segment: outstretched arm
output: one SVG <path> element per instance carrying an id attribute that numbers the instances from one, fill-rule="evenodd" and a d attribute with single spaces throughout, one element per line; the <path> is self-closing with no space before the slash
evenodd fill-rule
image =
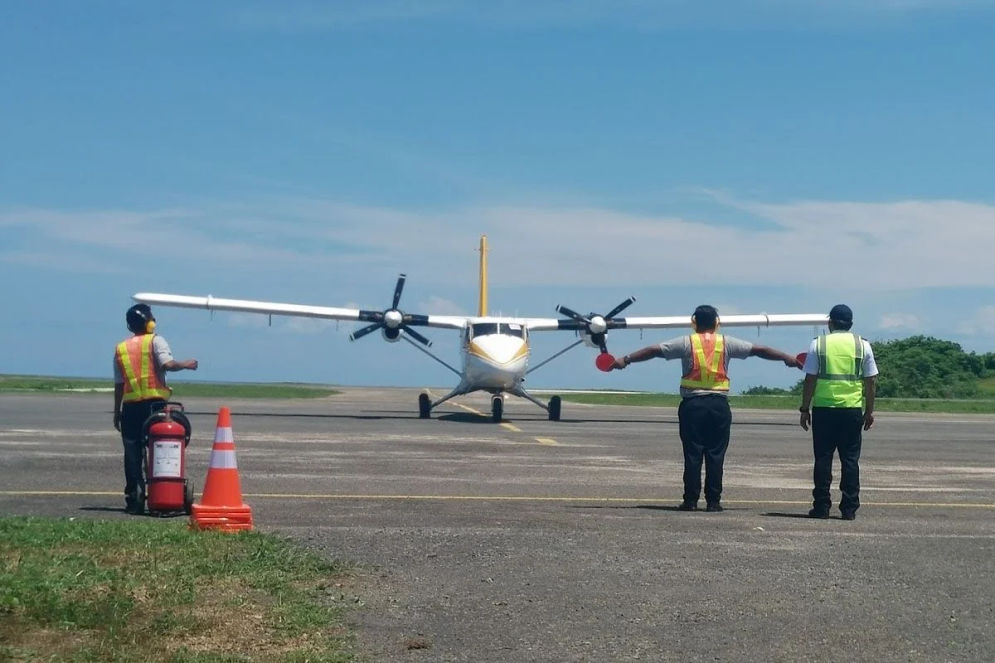
<path id="1" fill-rule="evenodd" d="M 615 362 L 609 370 L 619 370 L 623 369 L 631 363 L 640 362 L 659 357 L 663 357 L 663 353 L 659 345 L 650 345 L 635 351 L 622 357 L 616 357 Z"/>
<path id="2" fill-rule="evenodd" d="M 183 361 L 170 360 L 162 364 L 162 368 L 166 371 L 170 371 L 173 372 L 183 370 L 197 370 L 198 366 L 198 361 L 194 359 L 181 360 Z"/>
<path id="3" fill-rule="evenodd" d="M 762 345 L 754 344 L 750 356 L 756 356 L 767 360 L 778 361 L 782 361 L 787 367 L 801 368 L 802 364 L 797 358 L 781 351 Z"/>

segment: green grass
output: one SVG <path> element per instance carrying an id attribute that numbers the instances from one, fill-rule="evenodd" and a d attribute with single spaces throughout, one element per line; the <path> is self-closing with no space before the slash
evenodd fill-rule
<path id="1" fill-rule="evenodd" d="M 902 399 L 880 398 L 876 400 L 875 410 L 882 412 L 915 412 L 995 414 L 995 399 L 963 400 L 919 399 Z M 680 396 L 675 394 L 653 393 L 567 393 L 560 395 L 564 401 L 592 404 L 670 407 L 677 407 L 680 402 Z M 730 405 L 735 408 L 752 409 L 773 409 L 796 410 L 800 402 L 800 396 L 738 396 L 734 395 L 729 397 Z"/>
<path id="2" fill-rule="evenodd" d="M 334 389 L 323 386 L 287 383 L 210 383 L 170 381 L 170 386 L 174 388 L 173 397 L 176 401 L 186 397 L 271 398 L 319 398 L 341 393 Z M 94 390 L 107 391 L 113 389 L 113 382 L 109 379 L 12 375 L 0 375 L 0 393 L 61 393 Z"/>
<path id="3" fill-rule="evenodd" d="M 979 389 L 984 397 L 995 398 L 995 376 L 994 376 L 978 380 Z"/>
<path id="4" fill-rule="evenodd" d="M 344 569 L 282 539 L 254 532 L 238 533 L 192 532 L 176 521 L 81 521 L 15 517 L 0 519 L 0 661 L 162 661 L 171 663 L 221 661 L 304 661 L 339 662 L 351 660 L 351 638 L 343 623 L 342 608 L 331 607 L 333 597 L 346 597 L 341 588 L 348 578 Z"/>

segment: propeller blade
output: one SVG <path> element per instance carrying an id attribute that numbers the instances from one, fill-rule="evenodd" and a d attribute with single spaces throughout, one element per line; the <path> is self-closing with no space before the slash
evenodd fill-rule
<path id="1" fill-rule="evenodd" d="M 603 333 L 591 335 L 591 341 L 597 345 L 600 349 L 601 353 L 606 354 L 607 352 L 606 339 L 606 335 Z"/>
<path id="2" fill-rule="evenodd" d="M 608 313 L 604 317 L 608 319 L 612 318 L 629 306 L 635 301 L 635 298 L 631 296 L 622 302 L 614 308 Z"/>
<path id="3" fill-rule="evenodd" d="M 590 321 L 583 316 L 569 308 L 561 305 L 556 306 L 556 311 L 573 319 L 579 321 L 587 323 Z"/>
<path id="4" fill-rule="evenodd" d="M 368 322 L 374 322 L 379 323 L 383 321 L 384 315 L 382 311 L 360 310 L 358 314 L 358 320 Z"/>
<path id="5" fill-rule="evenodd" d="M 402 329 L 409 335 L 428 347 L 432 345 L 431 341 L 421 334 L 410 327 L 406 325 L 402 325 Z"/>
<path id="6" fill-rule="evenodd" d="M 392 309 L 397 309 L 398 305 L 403 289 L 406 278 L 406 274 L 400 274 L 396 284 L 393 299 Z"/>
<path id="7" fill-rule="evenodd" d="M 404 314 L 403 319 L 404 324 L 409 325 L 427 326 L 429 321 L 428 316 L 420 314 Z"/>
<path id="8" fill-rule="evenodd" d="M 354 341 L 380 328 L 383 325 L 380 323 L 374 323 L 358 330 L 349 335 L 350 340 Z"/>

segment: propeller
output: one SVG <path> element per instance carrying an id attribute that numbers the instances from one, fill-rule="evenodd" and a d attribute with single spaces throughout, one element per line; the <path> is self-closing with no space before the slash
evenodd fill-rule
<path id="1" fill-rule="evenodd" d="M 620 303 L 604 315 L 594 313 L 584 316 L 565 306 L 558 305 L 555 310 L 571 319 L 560 321 L 559 325 L 560 329 L 569 329 L 584 330 L 590 337 L 591 341 L 599 347 L 602 354 L 607 354 L 606 335 L 608 330 L 625 326 L 623 321 L 614 317 L 633 303 L 636 299 L 631 296 Z"/>
<path id="2" fill-rule="evenodd" d="M 350 336 L 350 340 L 355 341 L 381 328 L 387 340 L 396 341 L 399 337 L 402 330 L 413 338 L 427 346 L 431 346 L 431 341 L 427 338 L 413 329 L 410 325 L 428 325 L 428 317 L 424 315 L 408 314 L 403 313 L 398 307 L 406 279 L 406 274 L 400 274 L 395 287 L 391 308 L 382 311 L 359 310 L 358 320 L 362 321 L 372 323 L 355 331 Z"/>

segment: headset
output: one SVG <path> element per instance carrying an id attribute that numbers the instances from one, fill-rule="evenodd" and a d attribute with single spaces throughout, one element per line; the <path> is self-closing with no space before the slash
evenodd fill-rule
<path id="1" fill-rule="evenodd" d="M 152 316 L 151 309 L 146 305 L 139 304 L 131 307 L 126 313 L 126 322 L 129 329 L 137 334 L 136 330 L 141 324 L 145 334 L 150 334 L 155 330 L 156 324 L 154 317 Z"/>

